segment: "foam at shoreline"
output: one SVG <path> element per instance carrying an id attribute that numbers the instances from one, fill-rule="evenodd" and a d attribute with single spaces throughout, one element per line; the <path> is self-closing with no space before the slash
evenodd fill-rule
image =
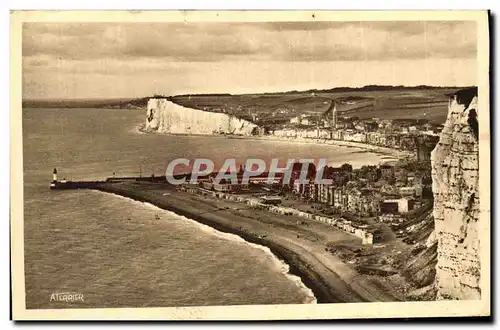
<path id="1" fill-rule="evenodd" d="M 301 277 L 291 274 L 290 273 L 290 266 L 276 256 L 268 247 L 246 241 L 246 240 L 239 236 L 234 234 L 226 233 L 219 231 L 209 226 L 170 211 L 161 208 L 147 202 L 142 202 L 116 194 L 111 194 L 98 191 L 97 192 L 115 196 L 126 200 L 146 206 L 151 209 L 169 216 L 173 216 L 183 221 L 186 221 L 194 225 L 205 233 L 230 241 L 235 242 L 244 243 L 253 248 L 259 249 L 269 255 L 274 263 L 280 270 L 281 273 L 285 275 L 285 277 L 299 287 L 302 292 L 306 295 L 306 297 L 303 303 L 310 304 L 316 304 L 317 300 L 312 290 L 303 283 Z"/>

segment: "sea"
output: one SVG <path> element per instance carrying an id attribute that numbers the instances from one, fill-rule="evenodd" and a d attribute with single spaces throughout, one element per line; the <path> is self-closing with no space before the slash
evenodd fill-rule
<path id="1" fill-rule="evenodd" d="M 229 157 L 243 163 L 247 158 L 273 159 L 304 158 L 326 158 L 330 165 L 340 165 L 347 162 L 357 166 L 364 164 L 379 164 L 384 156 L 356 148 L 260 140 L 229 139 L 223 136 L 175 136 L 141 132 L 139 128 L 145 121 L 145 111 L 114 109 L 58 109 L 24 108 L 23 114 L 24 230 L 26 308 L 30 309 L 79 308 L 164 307 L 259 304 L 296 304 L 317 302 L 312 292 L 299 278 L 288 273 L 288 266 L 271 254 L 267 248 L 251 244 L 236 236 L 219 232 L 209 227 L 149 204 L 106 193 L 88 190 L 72 191 L 50 191 L 49 186 L 54 168 L 58 169 L 59 179 L 76 180 L 98 180 L 113 176 L 164 175 L 167 164 L 175 158 L 208 158 L 221 165 Z"/>

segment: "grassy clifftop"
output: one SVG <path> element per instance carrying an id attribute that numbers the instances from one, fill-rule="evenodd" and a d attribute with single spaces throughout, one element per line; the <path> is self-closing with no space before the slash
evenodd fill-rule
<path id="1" fill-rule="evenodd" d="M 372 85 L 359 88 L 342 87 L 322 90 L 294 91 L 279 93 L 247 94 L 236 95 L 228 94 L 190 94 L 168 97 L 174 102 L 183 106 L 206 111 L 228 113 L 244 119 L 257 121 L 261 123 L 277 124 L 287 122 L 293 117 L 303 115 L 318 117 L 324 114 L 334 101 L 340 114 L 364 118 L 397 119 L 425 119 L 432 122 L 443 123 L 446 118 L 448 102 L 448 95 L 456 92 L 463 87 L 444 87 L 422 86 L 409 87 L 399 86 L 383 86 Z M 129 109 L 145 109 L 150 98 L 155 97 L 166 97 L 162 95 L 132 99 L 82 100 L 23 100 L 23 107 L 48 108 L 106 108 Z"/>
<path id="2" fill-rule="evenodd" d="M 420 86 L 416 87 L 388 86 L 367 86 L 362 88 L 337 88 L 326 90 L 317 90 L 298 92 L 234 95 L 224 94 L 202 95 L 180 95 L 172 97 L 173 101 L 183 106 L 208 111 L 223 112 L 230 113 L 249 120 L 256 118 L 262 122 L 277 124 L 287 122 L 293 117 L 300 115 L 305 115 L 316 117 L 323 115 L 335 100 L 340 115 L 356 116 L 362 118 L 399 119 L 424 119 L 437 123 L 443 123 L 446 119 L 448 104 L 448 95 L 457 91 L 460 87 L 438 87 Z"/>

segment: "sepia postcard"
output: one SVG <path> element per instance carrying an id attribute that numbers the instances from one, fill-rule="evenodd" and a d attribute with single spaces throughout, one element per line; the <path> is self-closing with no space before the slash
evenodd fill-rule
<path id="1" fill-rule="evenodd" d="M 17 320 L 284 320 L 490 316 L 490 231 L 489 14 L 485 11 L 15 11 L 11 13 L 11 232 L 12 319 Z"/>

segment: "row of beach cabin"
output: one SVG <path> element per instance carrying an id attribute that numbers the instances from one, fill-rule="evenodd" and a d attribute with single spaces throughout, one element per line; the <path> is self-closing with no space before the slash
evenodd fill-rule
<path id="1" fill-rule="evenodd" d="M 339 219 L 322 216 L 306 212 L 296 209 L 277 205 L 281 200 L 279 196 L 266 196 L 259 198 L 252 198 L 219 192 L 201 188 L 193 185 L 186 185 L 179 188 L 182 190 L 197 194 L 244 203 L 252 207 L 266 209 L 271 212 L 282 215 L 292 215 L 319 222 L 335 227 L 347 233 L 358 237 L 362 240 L 362 244 L 369 245 L 373 244 L 373 233 L 365 226 L 354 226 L 351 221 L 341 218 Z"/>

